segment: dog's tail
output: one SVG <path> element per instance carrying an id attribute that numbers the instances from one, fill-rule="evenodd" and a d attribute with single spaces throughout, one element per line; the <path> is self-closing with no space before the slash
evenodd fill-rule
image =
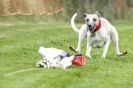
<path id="1" fill-rule="evenodd" d="M 75 26 L 75 22 L 74 22 L 77 15 L 77 13 L 76 13 L 72 16 L 71 21 L 71 25 L 74 31 L 78 33 L 79 33 L 79 29 Z"/>

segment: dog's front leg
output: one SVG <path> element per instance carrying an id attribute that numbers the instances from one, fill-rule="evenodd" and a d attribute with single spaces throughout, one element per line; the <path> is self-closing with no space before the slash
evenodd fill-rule
<path id="1" fill-rule="evenodd" d="M 81 53 L 81 48 L 82 42 L 86 35 L 86 30 L 84 29 L 80 29 L 78 39 L 78 44 L 76 50 L 78 53 Z"/>
<path id="2" fill-rule="evenodd" d="M 89 37 L 90 34 L 88 32 L 87 37 L 87 46 L 86 55 L 88 58 L 92 58 L 91 54 L 89 53 L 91 53 L 92 45 L 90 43 L 90 35 Z"/>
<path id="3" fill-rule="evenodd" d="M 116 55 L 121 56 L 122 54 L 119 49 L 119 41 L 118 34 L 115 28 L 113 26 L 114 30 L 111 36 L 111 38 L 115 48 Z"/>
<path id="4" fill-rule="evenodd" d="M 103 51 L 102 58 L 106 58 L 108 49 L 109 48 L 110 40 L 110 38 L 105 44 L 103 47 Z"/>
<path id="5" fill-rule="evenodd" d="M 92 46 L 87 40 L 87 46 L 86 55 L 88 58 L 92 58 L 91 53 L 90 55 L 92 47 Z"/>

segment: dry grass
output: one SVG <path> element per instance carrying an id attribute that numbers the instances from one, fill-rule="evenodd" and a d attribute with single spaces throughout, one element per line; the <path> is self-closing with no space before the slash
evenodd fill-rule
<path id="1" fill-rule="evenodd" d="M 26 15 L 52 15 L 60 12 L 64 10 L 62 6 L 59 2 L 59 0 L 1 0 L 0 2 L 1 6 L 0 7 L 3 9 L 0 9 L 1 10 L 1 14 L 4 15 L 15 15 L 19 14 Z"/>

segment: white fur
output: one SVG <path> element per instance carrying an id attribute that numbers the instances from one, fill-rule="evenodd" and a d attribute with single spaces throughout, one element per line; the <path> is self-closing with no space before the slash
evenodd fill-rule
<path id="1" fill-rule="evenodd" d="M 55 57 L 59 55 L 65 51 L 55 48 L 48 48 L 40 47 L 39 52 L 39 53 L 42 57 L 44 59 L 36 63 L 39 64 L 45 65 L 43 66 L 50 68 L 50 67 L 63 68 L 64 69 L 72 65 L 72 61 L 74 57 L 74 55 L 70 56 L 71 57 L 66 57 L 61 60 L 60 61 L 57 57 L 55 60 Z M 47 61 L 47 66 L 44 66 L 46 65 L 44 64 L 43 64 L 43 60 L 44 62 Z"/>
<path id="2" fill-rule="evenodd" d="M 72 17 L 71 20 L 71 25 L 74 31 L 76 31 L 78 34 L 78 44 L 76 49 L 78 53 L 79 52 L 80 54 L 81 50 L 81 47 L 82 41 L 87 35 L 87 44 L 86 55 L 88 58 L 92 58 L 91 54 L 89 53 L 91 53 L 92 45 L 92 43 L 94 47 L 99 47 L 97 46 L 103 47 L 103 52 L 102 57 L 105 58 L 106 58 L 109 45 L 111 40 L 112 40 L 115 48 L 116 54 L 117 55 L 121 55 L 119 48 L 118 40 L 119 42 L 118 34 L 114 26 L 111 25 L 105 18 L 101 17 L 97 18 L 98 21 L 100 18 L 101 23 L 101 27 L 100 30 L 96 31 L 95 33 L 91 33 L 91 32 L 87 30 L 87 24 L 83 24 L 81 28 L 80 29 L 79 31 L 78 28 L 77 29 L 74 23 L 74 19 L 76 18 L 77 14 L 76 12 Z M 96 17 L 96 14 L 88 14 L 87 17 L 91 18 L 92 20 L 95 15 Z"/>

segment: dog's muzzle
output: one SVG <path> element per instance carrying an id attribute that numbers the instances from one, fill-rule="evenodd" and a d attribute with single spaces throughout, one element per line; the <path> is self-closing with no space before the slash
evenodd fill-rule
<path id="1" fill-rule="evenodd" d="M 92 25 L 87 25 L 89 31 L 92 32 L 94 28 Z"/>

